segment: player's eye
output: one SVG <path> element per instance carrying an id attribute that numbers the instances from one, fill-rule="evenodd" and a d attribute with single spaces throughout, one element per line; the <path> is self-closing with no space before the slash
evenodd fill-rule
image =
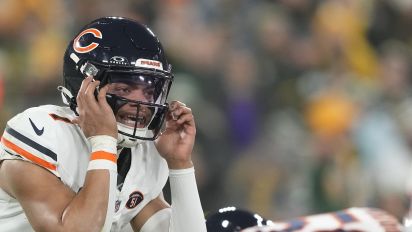
<path id="1" fill-rule="evenodd" d="M 121 96 L 126 96 L 124 95 L 130 94 L 131 90 L 131 88 L 126 85 L 116 85 L 108 91 L 112 93 L 113 93 L 113 94 Z"/>
<path id="2" fill-rule="evenodd" d="M 122 87 L 118 89 L 119 92 L 124 93 L 130 93 L 130 91 L 131 93 L 130 88 L 124 87 Z"/>
<path id="3" fill-rule="evenodd" d="M 154 88 L 146 88 L 145 90 L 144 88 L 144 93 L 146 100 L 150 102 L 154 102 L 154 96 L 155 92 Z"/>

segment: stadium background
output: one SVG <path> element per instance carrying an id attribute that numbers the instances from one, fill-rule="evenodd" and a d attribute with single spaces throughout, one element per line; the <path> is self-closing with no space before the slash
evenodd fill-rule
<path id="1" fill-rule="evenodd" d="M 11 116 L 29 107 L 44 104 L 62 104 L 56 88 L 61 82 L 62 57 L 68 40 L 86 23 L 98 17 L 109 15 L 130 17 L 148 24 L 160 38 L 174 67 L 175 80 L 170 99 L 180 99 L 192 108 L 197 119 L 198 133 L 195 155 L 198 183 L 203 206 L 207 214 L 225 206 L 234 206 L 258 212 L 264 217 L 278 220 L 310 213 L 318 213 L 353 206 L 381 207 L 401 218 L 409 206 L 406 189 L 412 156 L 411 48 L 412 42 L 412 1 L 406 0 L 156 0 L 126 0 L 108 1 L 86 0 L 0 0 L 0 130 Z"/>

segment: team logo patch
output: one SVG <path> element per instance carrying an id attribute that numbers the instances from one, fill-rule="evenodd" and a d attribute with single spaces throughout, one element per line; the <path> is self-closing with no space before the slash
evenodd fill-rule
<path id="1" fill-rule="evenodd" d="M 146 68 L 151 68 L 156 69 L 163 70 L 163 67 L 161 62 L 155 60 L 143 59 L 141 58 L 136 61 L 135 66 Z"/>
<path id="2" fill-rule="evenodd" d="M 74 39 L 73 44 L 73 49 L 78 53 L 85 53 L 89 52 L 93 50 L 99 46 L 99 43 L 93 42 L 85 46 L 81 46 L 79 41 L 82 37 L 83 36 L 87 34 L 91 34 L 96 38 L 102 39 L 103 35 L 102 37 L 102 32 L 95 28 L 90 28 L 83 31 Z"/>
<path id="3" fill-rule="evenodd" d="M 126 203 L 126 208 L 131 209 L 133 209 L 134 208 L 144 200 L 144 197 L 142 193 L 138 191 L 137 191 L 130 193 L 128 201 Z"/>
<path id="4" fill-rule="evenodd" d="M 121 201 L 120 200 L 116 200 L 115 205 L 115 212 L 119 212 L 118 211 L 120 208 Z"/>

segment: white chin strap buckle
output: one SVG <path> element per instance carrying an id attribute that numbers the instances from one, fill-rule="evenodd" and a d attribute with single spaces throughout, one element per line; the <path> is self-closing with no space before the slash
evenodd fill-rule
<path id="1" fill-rule="evenodd" d="M 73 96 L 71 92 L 66 88 L 63 86 L 58 86 L 57 89 L 60 93 L 61 92 L 62 99 L 64 104 L 69 105 L 69 100 L 73 98 Z"/>

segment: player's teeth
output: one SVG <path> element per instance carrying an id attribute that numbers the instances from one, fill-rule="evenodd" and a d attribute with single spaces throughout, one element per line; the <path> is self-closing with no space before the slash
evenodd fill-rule
<path id="1" fill-rule="evenodd" d="M 145 125 L 145 121 L 146 122 L 144 115 L 136 117 L 136 115 L 126 115 L 122 117 L 121 120 L 124 124 L 131 125 L 135 125 L 136 122 L 141 125 Z"/>

